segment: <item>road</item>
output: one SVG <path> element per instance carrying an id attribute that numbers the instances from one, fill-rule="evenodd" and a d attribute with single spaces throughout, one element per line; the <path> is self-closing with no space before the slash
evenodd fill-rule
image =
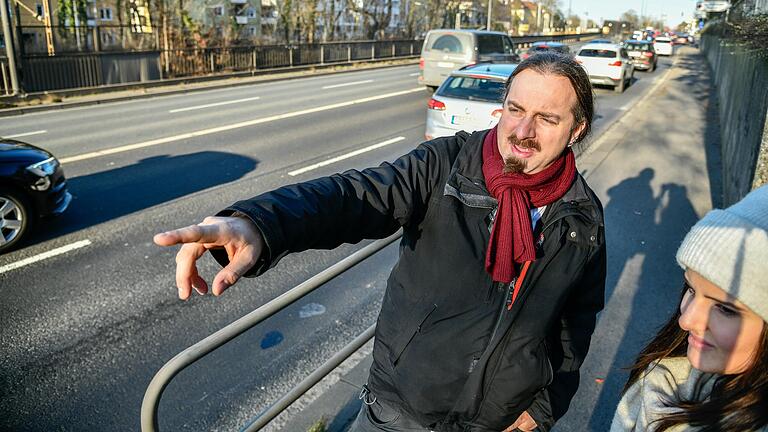
<path id="1" fill-rule="evenodd" d="M 196 296 L 186 302 L 178 301 L 174 286 L 174 248 L 162 249 L 151 243 L 153 233 L 198 222 L 235 201 L 286 184 L 349 169 L 375 165 L 408 152 L 423 139 L 427 92 L 416 86 L 417 66 L 413 65 L 160 97 L 0 118 L 0 135 L 23 135 L 22 139 L 50 150 L 62 160 L 74 198 L 71 208 L 60 218 L 49 220 L 19 250 L 0 256 L 0 268 L 69 245 L 80 246 L 65 253 L 0 274 L 0 430 L 137 430 L 142 394 L 155 372 L 175 354 L 350 254 L 362 245 L 345 245 L 333 251 L 310 251 L 288 257 L 261 278 L 244 280 L 219 298 Z M 397 256 L 393 245 L 181 373 L 165 392 L 160 411 L 161 427 L 166 430 L 230 430 L 238 428 L 375 321 L 387 274 Z M 655 73 L 636 72 L 634 82 L 623 95 L 597 88 L 596 136 L 643 96 L 671 65 L 665 58 Z M 218 267 L 211 258 L 202 259 L 202 273 L 210 280 Z M 312 167 L 363 148 L 368 150 L 326 165 Z"/>

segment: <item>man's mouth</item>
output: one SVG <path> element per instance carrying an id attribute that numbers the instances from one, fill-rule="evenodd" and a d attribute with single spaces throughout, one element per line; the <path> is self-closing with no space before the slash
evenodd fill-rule
<path id="1" fill-rule="evenodd" d="M 534 149 L 516 144 L 512 144 L 511 147 L 513 153 L 515 157 L 519 158 L 523 158 L 523 159 L 531 157 L 534 153 Z"/>

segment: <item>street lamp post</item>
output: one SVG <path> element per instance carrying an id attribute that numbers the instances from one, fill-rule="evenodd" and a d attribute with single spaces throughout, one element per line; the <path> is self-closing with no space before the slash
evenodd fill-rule
<path id="1" fill-rule="evenodd" d="M 492 1 L 494 0 L 488 0 L 488 9 L 487 26 L 486 26 L 488 31 L 490 31 L 492 30 L 491 26 L 492 16 Z"/>

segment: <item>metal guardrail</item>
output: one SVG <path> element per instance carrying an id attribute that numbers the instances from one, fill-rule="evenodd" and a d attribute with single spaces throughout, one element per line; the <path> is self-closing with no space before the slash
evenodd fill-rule
<path id="1" fill-rule="evenodd" d="M 159 430 L 157 414 L 162 394 L 169 383 L 177 374 L 190 365 L 281 310 L 400 238 L 403 231 L 399 231 L 389 237 L 375 241 L 262 306 L 216 332 L 178 354 L 169 361 L 155 374 L 144 395 L 141 410 L 141 431 L 146 432 L 155 432 Z M 256 431 L 265 425 L 319 381 L 373 336 L 375 325 L 367 330 L 306 378 L 288 393 L 259 415 L 246 426 L 246 431 Z"/>

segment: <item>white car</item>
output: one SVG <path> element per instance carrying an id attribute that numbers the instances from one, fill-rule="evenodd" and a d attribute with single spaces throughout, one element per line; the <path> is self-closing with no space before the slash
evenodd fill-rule
<path id="1" fill-rule="evenodd" d="M 575 58 L 587 72 L 592 83 L 597 84 L 612 86 L 616 92 L 622 93 L 626 87 L 630 84 L 634 73 L 634 66 L 626 51 L 622 46 L 615 44 L 588 44 L 581 48 Z"/>
<path id="2" fill-rule="evenodd" d="M 428 103 L 427 110 L 425 136 L 428 140 L 443 136 L 451 136 L 462 130 L 469 132 L 488 129 L 496 125 L 501 117 L 503 100 L 506 80 L 512 73 L 518 64 L 497 64 L 490 63 L 471 66 L 452 72 L 442 85 L 438 88 Z"/>
<path id="3" fill-rule="evenodd" d="M 654 49 L 658 55 L 665 55 L 669 56 L 673 55 L 673 43 L 670 38 L 666 37 L 657 37 L 654 42 Z"/>

